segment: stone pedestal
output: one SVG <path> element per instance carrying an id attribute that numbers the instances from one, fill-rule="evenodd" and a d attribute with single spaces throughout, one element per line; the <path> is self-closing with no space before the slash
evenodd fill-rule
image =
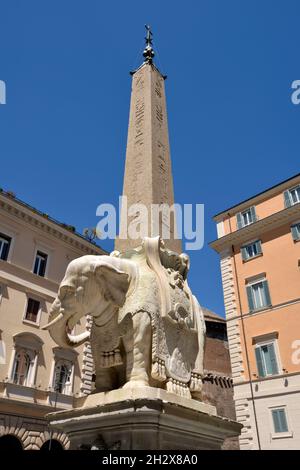
<path id="1" fill-rule="evenodd" d="M 210 405 L 190 399 L 181 397 L 161 389 L 148 387 L 137 388 L 121 389 L 105 393 L 97 393 L 78 400 L 78 407 L 70 410 L 48 414 L 48 419 L 51 425 L 67 434 L 70 441 L 70 449 L 93 449 L 111 450 L 115 449 L 128 450 L 187 450 L 220 449 L 225 438 L 240 435 L 241 425 L 228 419 L 217 416 L 215 408 Z"/>

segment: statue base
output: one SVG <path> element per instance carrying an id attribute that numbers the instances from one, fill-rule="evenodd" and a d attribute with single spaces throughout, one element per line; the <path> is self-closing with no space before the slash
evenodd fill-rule
<path id="1" fill-rule="evenodd" d="M 241 430 L 241 424 L 223 417 L 217 416 L 215 407 L 195 400 L 181 397 L 162 389 L 149 387 L 133 387 L 120 389 L 104 393 L 97 393 L 77 399 L 77 407 L 72 409 L 48 414 L 47 418 L 51 426 L 64 432 L 69 437 L 71 450 L 86 450 L 91 449 L 98 450 L 190 450 L 221 449 L 224 439 L 239 435 Z"/>

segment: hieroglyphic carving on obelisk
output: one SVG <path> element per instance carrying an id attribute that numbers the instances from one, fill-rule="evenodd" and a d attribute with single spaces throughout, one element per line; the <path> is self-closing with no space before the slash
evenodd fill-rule
<path id="1" fill-rule="evenodd" d="M 136 222 L 136 233 L 140 228 L 140 215 L 139 210 L 128 216 L 128 209 L 134 204 L 143 204 L 148 210 L 148 230 L 143 236 L 155 236 L 159 235 L 164 239 L 166 247 L 177 252 L 181 252 L 181 240 L 176 239 L 176 226 L 174 212 L 162 211 L 159 217 L 159 223 L 155 224 L 155 218 L 151 211 L 152 204 L 166 204 L 171 208 L 174 203 L 173 182 L 170 155 L 165 90 L 164 82 L 165 78 L 152 62 L 154 54 L 152 47 L 151 33 L 148 29 L 144 54 L 145 62 L 133 73 L 127 146 L 123 191 L 123 196 L 127 196 L 127 206 L 122 206 L 120 226 L 124 236 L 129 235 L 126 229 L 130 224 L 133 228 Z M 115 249 L 122 252 L 140 245 L 142 237 L 135 239 L 130 238 L 122 239 L 122 235 L 115 240 Z M 169 232 L 169 239 L 164 235 Z"/>

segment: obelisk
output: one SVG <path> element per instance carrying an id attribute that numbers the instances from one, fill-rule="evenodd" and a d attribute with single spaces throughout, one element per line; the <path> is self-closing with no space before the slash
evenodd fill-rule
<path id="1" fill-rule="evenodd" d="M 115 249 L 122 252 L 140 246 L 143 236 L 155 236 L 160 235 L 163 239 L 167 248 L 176 252 L 181 253 L 181 240 L 175 237 L 179 234 L 176 229 L 175 214 L 173 210 L 174 198 L 167 116 L 165 89 L 165 78 L 153 63 L 154 51 L 152 45 L 152 33 L 147 25 L 146 47 L 143 53 L 144 61 L 136 71 L 132 72 L 132 86 L 126 157 L 123 191 L 126 201 L 122 206 L 120 221 L 120 235 L 115 242 Z M 138 233 L 141 228 L 141 218 L 146 214 L 139 212 L 137 205 L 141 205 L 148 211 L 146 232 L 134 239 L 131 236 L 132 232 Z M 157 210 L 158 207 L 163 207 L 164 204 L 164 210 Z M 153 213 L 153 205 L 157 205 Z"/>

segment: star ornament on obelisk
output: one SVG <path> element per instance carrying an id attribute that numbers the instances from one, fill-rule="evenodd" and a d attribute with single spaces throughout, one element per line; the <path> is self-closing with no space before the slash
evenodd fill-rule
<path id="1" fill-rule="evenodd" d="M 181 254 L 181 240 L 176 237 L 176 216 L 174 208 L 174 197 L 172 171 L 171 164 L 165 92 L 165 78 L 153 63 L 154 53 L 152 39 L 153 35 L 150 26 L 146 25 L 146 45 L 143 53 L 144 61 L 138 69 L 131 73 L 132 77 L 132 86 L 126 156 L 123 190 L 122 207 L 120 211 L 120 225 L 119 236 L 115 241 L 115 249 L 122 252 L 135 248 L 142 244 L 142 240 L 145 236 L 152 237 L 159 235 L 164 240 L 166 248 Z"/>

